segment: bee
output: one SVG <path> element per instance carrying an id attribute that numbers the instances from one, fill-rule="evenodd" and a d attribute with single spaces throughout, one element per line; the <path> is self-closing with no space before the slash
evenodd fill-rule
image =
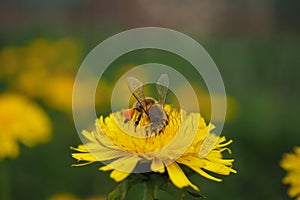
<path id="1" fill-rule="evenodd" d="M 168 91 L 169 83 L 169 79 L 166 74 L 162 74 L 157 82 L 156 87 L 158 94 L 158 101 L 151 97 L 145 97 L 143 84 L 137 79 L 133 77 L 127 77 L 127 84 L 130 91 L 134 97 L 137 101 L 133 105 L 132 109 L 127 110 L 124 114 L 127 121 L 133 117 L 134 110 L 138 112 L 137 120 L 135 122 L 135 126 L 138 126 L 142 117 L 146 117 L 146 119 L 150 121 L 150 124 L 146 126 L 146 137 L 150 134 L 159 134 L 164 128 L 168 123 L 168 116 L 163 107 L 165 102 Z"/>

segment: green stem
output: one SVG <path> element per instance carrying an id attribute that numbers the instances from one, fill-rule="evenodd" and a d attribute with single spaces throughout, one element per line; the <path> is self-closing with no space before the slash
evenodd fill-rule
<path id="1" fill-rule="evenodd" d="M 11 198 L 10 184 L 9 173 L 9 167 L 7 161 L 6 162 L 5 160 L 0 163 L 0 199 L 10 200 Z"/>
<path id="2" fill-rule="evenodd" d="M 157 197 L 158 190 L 158 186 L 147 182 L 145 182 L 144 185 L 144 189 L 143 200 L 158 200 L 158 195 Z"/>
<path id="3" fill-rule="evenodd" d="M 185 195 L 184 190 L 183 188 L 181 191 L 181 193 L 180 200 L 184 200 Z"/>

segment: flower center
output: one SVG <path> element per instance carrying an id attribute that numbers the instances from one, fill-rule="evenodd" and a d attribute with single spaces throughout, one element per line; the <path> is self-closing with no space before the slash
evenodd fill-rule
<path id="1" fill-rule="evenodd" d="M 173 140 L 176 135 L 179 128 L 180 123 L 181 113 L 174 109 L 168 108 L 167 105 L 165 109 L 168 116 L 168 122 L 158 133 L 154 134 L 149 134 L 153 125 L 148 116 L 144 113 L 140 113 L 139 111 L 135 111 L 131 120 L 128 121 L 124 115 L 124 110 L 119 112 L 113 113 L 108 117 L 104 121 L 100 119 L 100 125 L 102 130 L 109 140 L 115 145 L 119 148 L 129 152 L 141 154 L 149 153 L 161 150 Z"/>

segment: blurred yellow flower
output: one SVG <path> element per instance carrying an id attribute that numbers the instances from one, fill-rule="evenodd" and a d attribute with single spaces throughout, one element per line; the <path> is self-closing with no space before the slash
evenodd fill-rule
<path id="1" fill-rule="evenodd" d="M 49 200 L 81 200 L 75 196 L 75 195 L 67 193 L 59 193 L 61 194 L 56 194 L 50 197 Z"/>
<path id="2" fill-rule="evenodd" d="M 106 200 L 106 198 L 104 197 L 93 197 L 83 198 L 79 198 L 72 194 L 68 193 L 58 193 L 60 194 L 56 194 L 50 197 L 49 200 Z"/>
<path id="3" fill-rule="evenodd" d="M 297 197 L 297 200 L 300 200 L 300 147 L 295 147 L 294 149 L 294 153 L 285 154 L 283 157 L 283 158 L 280 163 L 280 166 L 287 171 L 287 175 L 284 177 L 283 182 L 285 184 L 290 184 L 290 187 L 288 191 L 288 195 L 293 198 L 293 197 Z"/>
<path id="4" fill-rule="evenodd" d="M 75 71 L 79 66 L 82 48 L 77 40 L 70 38 L 64 38 L 56 40 L 51 40 L 43 38 L 33 40 L 24 46 L 10 46 L 3 49 L 0 53 L 0 68 L 3 69 L 0 77 L 7 81 L 8 89 L 12 89 L 30 97 L 41 99 L 48 105 L 52 107 L 63 111 L 70 112 L 72 107 L 72 96 L 73 82 L 75 75 Z"/>
<path id="5" fill-rule="evenodd" d="M 20 76 L 18 84 L 18 87 L 22 87 L 21 91 L 23 91 L 29 96 L 42 99 L 48 106 L 64 111 L 71 111 L 72 107 L 72 94 L 74 79 L 71 75 L 65 74 L 55 74 L 52 76 L 45 71 L 41 70 L 37 71 L 30 71 L 22 73 Z"/>
<path id="6" fill-rule="evenodd" d="M 7 75 L 21 72 L 27 70 L 34 70 L 45 69 L 49 70 L 53 72 L 56 70 L 61 71 L 73 71 L 77 66 L 80 60 L 81 54 L 81 47 L 80 43 L 76 40 L 71 38 L 63 38 L 56 40 L 52 40 L 44 38 L 39 38 L 31 41 L 25 46 L 9 46 L 4 48 L 0 53 L 0 66 L 3 71 L 4 75 Z"/>
<path id="7" fill-rule="evenodd" d="M 19 153 L 18 141 L 29 147 L 36 145 L 37 143 L 46 142 L 50 140 L 51 134 L 51 127 L 50 120 L 47 115 L 39 106 L 25 98 L 19 95 L 6 93 L 0 95 L 0 139 L 1 143 L 0 160 L 2 160 L 7 157 L 13 158 L 17 157 Z"/>
<path id="8" fill-rule="evenodd" d="M 79 164 L 74 164 L 74 166 L 80 166 L 99 161 L 109 161 L 109 164 L 100 168 L 100 170 L 105 171 L 113 170 L 109 176 L 117 182 L 124 180 L 132 173 L 139 163 L 144 163 L 144 165 L 149 165 L 149 170 L 158 174 L 167 174 L 170 181 L 179 188 L 191 187 L 198 192 L 199 188 L 190 181 L 181 167 L 183 165 L 206 178 L 219 182 L 222 180 L 212 176 L 207 171 L 223 175 L 228 175 L 236 172 L 232 167 L 234 159 L 223 159 L 222 152 L 226 151 L 231 152 L 227 147 L 233 140 L 226 141 L 225 137 L 219 137 L 213 134 L 214 125 L 205 123 L 204 119 L 197 113 L 187 114 L 184 110 L 179 111 L 173 108 L 169 105 L 165 105 L 165 110 L 169 117 L 169 122 L 160 134 L 153 134 L 146 137 L 147 133 L 144 127 L 150 123 L 142 118 L 137 127 L 135 127 L 134 120 L 125 123 L 126 117 L 125 111 L 121 111 L 111 114 L 104 119 L 101 116 L 96 122 L 96 131 L 91 132 L 83 131 L 82 133 L 89 141 L 84 145 L 80 145 L 76 148 L 71 148 L 79 152 L 71 154 L 77 161 L 87 161 Z M 186 141 L 191 141 L 190 145 L 186 144 Z M 197 134 L 193 136 L 193 131 Z M 133 116 L 133 119 L 137 116 Z"/>
<path id="9" fill-rule="evenodd" d="M 8 47 L 7 47 L 0 52 L 0 62 L 1 70 L 0 77 L 2 78 L 6 76 L 13 75 L 19 70 L 20 70 L 22 66 L 20 63 L 22 52 L 20 48 L 12 46 Z"/>
<path id="10" fill-rule="evenodd" d="M 49 78 L 45 83 L 45 88 L 47 88 L 47 90 L 43 90 L 43 96 L 46 101 L 47 99 L 46 103 L 52 106 L 61 110 L 67 111 L 71 111 L 72 109 L 72 95 L 74 79 L 72 76 L 64 74 L 60 74 L 62 75 L 57 75 L 53 77 L 49 77 Z"/>

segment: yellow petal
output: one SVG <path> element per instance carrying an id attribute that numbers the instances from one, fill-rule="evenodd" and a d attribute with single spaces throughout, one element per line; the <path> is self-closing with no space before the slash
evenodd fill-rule
<path id="1" fill-rule="evenodd" d="M 207 161 L 206 159 L 206 164 L 204 168 L 205 169 L 212 172 L 223 175 L 228 175 L 231 173 L 229 172 L 236 173 L 236 170 L 232 169 L 232 168 L 225 165 L 213 162 Z"/>
<path id="2" fill-rule="evenodd" d="M 101 145 L 112 149 L 116 149 L 117 148 L 115 144 L 113 144 L 111 140 L 104 134 L 102 129 L 100 125 L 101 121 L 102 120 L 103 120 L 102 116 L 98 121 L 97 119 L 95 124 L 96 128 L 96 132 L 94 134 L 95 139 L 96 137 L 97 144 L 101 144 Z M 111 131 L 114 129 L 112 128 L 109 130 Z"/>
<path id="3" fill-rule="evenodd" d="M 110 160 L 121 157 L 128 156 L 129 154 L 130 153 L 120 150 L 119 151 L 110 149 L 103 147 L 101 147 L 99 146 L 97 151 L 93 151 L 91 152 L 94 157 L 96 157 L 99 161 L 103 161 Z"/>
<path id="4" fill-rule="evenodd" d="M 199 191 L 198 187 L 190 182 L 182 170 L 177 163 L 173 162 L 175 163 L 169 164 L 171 165 L 166 166 L 169 176 L 170 179 L 175 186 L 179 188 L 182 188 L 186 187 L 191 186 L 194 190 Z"/>
<path id="5" fill-rule="evenodd" d="M 200 159 L 199 157 L 195 157 L 195 156 L 190 155 L 188 156 L 183 156 L 177 159 L 176 162 L 183 164 L 187 166 L 192 166 L 196 167 L 201 168 L 205 167 L 204 159 Z"/>
<path id="6" fill-rule="evenodd" d="M 95 134 L 92 130 L 92 132 L 89 132 L 85 130 L 84 130 L 81 132 L 84 137 L 90 141 L 88 142 L 96 142 L 94 135 Z"/>
<path id="7" fill-rule="evenodd" d="M 87 153 L 72 153 L 72 157 L 79 161 L 88 161 L 97 162 L 98 160 L 93 156 L 91 155 L 93 154 Z"/>
<path id="8" fill-rule="evenodd" d="M 226 137 L 224 136 L 223 136 L 219 138 L 218 143 L 219 144 L 226 141 Z"/>
<path id="9" fill-rule="evenodd" d="M 210 179 L 217 181 L 221 181 L 221 179 L 217 179 L 204 172 L 203 170 L 199 170 L 202 168 L 203 169 L 209 170 L 209 171 L 223 175 L 228 175 L 231 173 L 229 172 L 236 173 L 236 171 L 230 167 L 227 166 L 223 164 L 212 162 L 209 161 L 204 159 L 197 158 L 197 157 L 190 156 L 188 157 L 183 157 L 178 159 L 177 162 L 185 165 L 192 169 L 201 175 L 204 175 L 204 177 L 210 177 Z"/>
<path id="10" fill-rule="evenodd" d="M 196 167 L 189 166 L 189 168 L 190 168 L 199 174 L 206 178 L 213 180 L 217 182 L 221 182 L 222 180 L 223 179 L 216 178 L 210 175 L 201 169 Z"/>
<path id="11" fill-rule="evenodd" d="M 93 163 L 93 161 L 88 162 L 83 163 L 75 164 L 70 165 L 73 167 L 78 167 L 88 165 Z"/>
<path id="12" fill-rule="evenodd" d="M 129 173 L 133 171 L 134 167 L 135 168 L 138 161 L 142 159 L 135 155 L 126 155 L 128 156 L 121 157 L 114 161 L 106 165 L 108 166 L 112 169 L 123 170 L 121 171 L 129 172 Z"/>
<path id="13" fill-rule="evenodd" d="M 87 153 L 88 152 L 86 148 L 85 149 L 84 145 L 78 145 L 78 147 L 76 148 L 71 146 L 70 149 L 73 150 L 80 152 L 84 152 Z"/>
<path id="14" fill-rule="evenodd" d="M 133 155 L 129 156 L 122 157 L 118 159 L 106 166 L 99 168 L 99 170 L 104 171 L 106 171 L 113 170 L 110 175 L 110 179 L 111 178 L 117 182 L 119 182 L 123 180 L 128 177 L 135 167 L 137 163 L 140 159 L 139 157 Z M 127 171 L 121 171 L 117 169 L 122 169 Z"/>
<path id="15" fill-rule="evenodd" d="M 113 170 L 110 175 L 110 179 L 111 178 L 117 182 L 119 182 L 123 180 L 129 176 L 130 174 L 129 172 L 125 172 L 117 170 Z"/>
<path id="16" fill-rule="evenodd" d="M 230 140 L 225 143 L 222 143 L 219 141 L 219 143 L 217 147 L 220 147 L 218 148 L 223 147 L 230 145 L 233 141 L 234 140 Z M 227 139 L 224 137 L 220 138 L 225 140 L 224 141 Z M 221 141 L 223 142 L 223 140 Z"/>
<path id="17" fill-rule="evenodd" d="M 69 147 L 73 150 L 78 151 L 83 153 L 72 153 L 72 157 L 78 160 L 95 161 L 102 161 L 114 159 L 123 156 L 128 155 L 128 153 L 124 151 L 120 150 L 115 150 L 104 147 L 98 144 L 92 143 L 88 143 L 84 145 L 80 145 L 76 148 L 72 147 Z"/>
<path id="18" fill-rule="evenodd" d="M 164 173 L 165 171 L 163 162 L 157 158 L 153 158 L 151 165 L 151 170 L 155 172 Z"/>
<path id="19" fill-rule="evenodd" d="M 114 169 L 108 166 L 103 166 L 99 168 L 99 170 L 104 171 L 109 171 Z"/>

